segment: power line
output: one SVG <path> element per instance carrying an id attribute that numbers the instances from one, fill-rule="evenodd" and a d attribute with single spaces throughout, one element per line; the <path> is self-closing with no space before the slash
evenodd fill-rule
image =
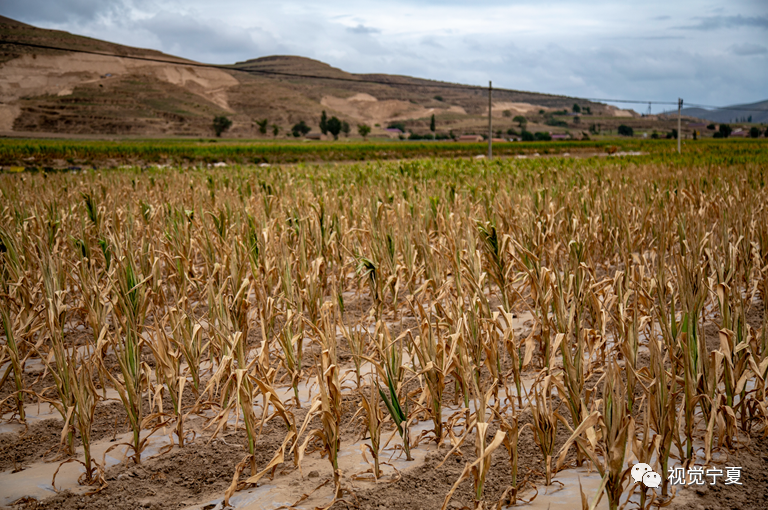
<path id="1" fill-rule="evenodd" d="M 14 41 L 0 40 L 0 44 L 11 44 L 19 46 L 97 55 L 104 56 L 170 64 L 176 65 L 234 71 L 252 74 L 265 74 L 289 77 L 332 80 L 359 83 L 369 83 L 396 86 L 419 86 L 433 88 L 445 88 L 485 90 L 485 87 L 473 85 L 437 83 L 423 84 L 390 81 L 384 81 L 361 78 L 357 79 L 353 78 L 337 77 L 284 72 L 267 70 L 240 68 L 227 65 L 206 64 L 190 61 L 176 61 L 150 57 L 123 55 L 79 49 L 72 49 L 52 46 Z M 518 91 L 503 89 L 496 89 L 512 92 Z"/>
<path id="2" fill-rule="evenodd" d="M 255 69 L 242 68 L 225 65 L 208 64 L 191 61 L 177 61 L 158 58 L 129 55 L 124 55 L 80 49 L 75 49 L 16 41 L 12 41 L 0 39 L 0 44 L 9 44 L 18 46 L 95 55 L 185 66 L 242 72 L 249 74 L 270 75 L 294 78 L 319 79 L 358 83 L 366 83 L 393 86 L 399 86 L 472 90 L 487 90 L 482 86 L 476 85 L 441 83 L 431 83 L 427 84 L 377 80 L 362 78 L 354 78 L 336 77 Z M 657 101 L 622 99 L 594 98 L 581 98 L 592 102 L 636 104 L 678 105 L 673 101 Z M 714 106 L 689 103 L 691 107 L 738 111 L 768 111 L 768 108 L 749 108 Z M 511 89 L 497 88 L 496 91 L 516 93 L 523 92 Z M 549 94 L 535 93 L 557 97 L 571 97 Z M 426 80 L 417 78 L 417 80 Z"/>
<path id="3" fill-rule="evenodd" d="M 667 101 L 656 101 L 640 100 L 618 99 L 592 98 L 583 98 L 590 101 L 601 102 L 627 103 L 630 104 L 642 104 L 677 105 L 677 102 Z"/>

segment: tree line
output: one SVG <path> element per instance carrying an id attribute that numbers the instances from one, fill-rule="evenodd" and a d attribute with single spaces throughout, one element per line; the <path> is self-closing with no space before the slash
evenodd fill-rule
<path id="1" fill-rule="evenodd" d="M 324 135 L 331 135 L 336 141 L 342 132 L 345 136 L 349 136 L 351 129 L 350 124 L 346 121 L 341 120 L 335 116 L 328 118 L 326 111 L 323 110 L 319 124 L 320 131 Z M 233 125 L 232 120 L 225 116 L 215 116 L 213 122 L 213 129 L 216 136 L 219 137 Z M 301 120 L 291 127 L 290 133 L 297 138 L 308 135 L 312 129 L 304 120 Z M 260 134 L 266 135 L 270 128 L 269 119 L 263 119 L 259 120 L 254 120 Z M 358 124 L 357 127 L 358 132 L 364 139 L 370 134 L 372 128 L 366 124 Z M 273 136 L 277 137 L 280 132 L 281 127 L 273 123 L 271 129 Z M 435 121 L 433 114 L 430 128 L 434 131 L 434 125 Z"/>

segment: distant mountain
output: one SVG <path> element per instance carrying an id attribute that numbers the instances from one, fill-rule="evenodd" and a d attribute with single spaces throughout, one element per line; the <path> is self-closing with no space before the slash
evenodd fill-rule
<path id="1" fill-rule="evenodd" d="M 709 110 L 701 108 L 683 108 L 681 113 L 685 116 L 708 120 L 718 123 L 727 123 L 750 122 L 750 116 L 752 123 L 768 123 L 768 100 L 747 104 L 733 105 L 725 108 Z M 677 112 L 665 112 L 671 115 Z"/>

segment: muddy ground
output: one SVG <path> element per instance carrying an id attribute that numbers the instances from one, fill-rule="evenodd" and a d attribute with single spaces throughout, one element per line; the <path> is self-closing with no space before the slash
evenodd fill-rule
<path id="1" fill-rule="evenodd" d="M 221 498 L 230 484 L 237 465 L 247 453 L 247 440 L 244 430 L 230 430 L 211 441 L 209 433 L 202 433 L 184 447 L 144 460 L 140 466 L 129 460 L 107 469 L 104 475 L 105 485 L 95 494 L 83 495 L 65 491 L 42 501 L 22 500 L 10 506 L 15 510 L 40 510 L 93 508 L 114 510 L 183 508 Z M 402 471 L 396 482 L 382 481 L 356 489 L 354 495 L 347 495 L 348 503 L 339 502 L 333 508 L 343 508 L 350 504 L 365 510 L 378 510 L 402 507 L 427 510 L 440 509 L 447 494 L 468 462 L 475 460 L 474 440 L 471 436 L 457 452 L 446 458 L 449 448 L 444 446 L 439 453 L 428 453 L 424 465 Z M 681 488 L 669 508 L 722 509 L 738 508 L 742 510 L 763 509 L 768 501 L 768 439 L 755 433 L 749 443 L 729 454 L 725 465 L 742 467 L 742 485 L 728 486 L 723 484 Z M 20 471 L 37 462 L 60 462 L 61 420 L 53 419 L 35 423 L 22 432 L 0 434 L 0 472 Z M 541 491 L 545 491 L 542 455 L 529 428 L 521 434 L 518 446 L 519 466 L 518 481 L 527 480 Z M 508 503 L 511 482 L 510 456 L 501 446 L 493 456 L 493 465 L 486 480 L 484 494 L 487 504 Z M 119 401 L 106 401 L 98 406 L 93 429 L 93 441 L 112 438 L 129 430 L 124 409 Z M 268 423 L 258 444 L 256 462 L 258 470 L 268 463 L 282 442 L 287 430 L 282 420 L 274 419 Z M 361 426 L 354 418 L 360 398 L 352 393 L 344 396 L 343 439 L 353 441 L 362 438 Z M 473 497 L 472 481 L 468 480 L 460 484 L 449 505 L 453 510 L 471 506 Z M 319 485 L 329 478 L 329 471 L 304 473 L 305 483 L 296 488 L 296 501 L 307 486 Z M 704 327 L 708 348 L 712 350 L 719 347 L 716 324 L 709 322 Z M 341 341 L 338 355 L 341 362 L 349 366 L 351 357 L 345 343 Z M 569 436 L 567 429 L 559 426 L 555 456 Z M 41 388 L 51 383 L 49 374 L 36 380 L 30 379 L 31 387 Z M 277 479 L 293 470 L 289 459 L 277 469 Z M 751 325 L 758 328 L 762 322 L 762 313 L 752 313 L 748 318 Z M 444 394 L 446 402 L 454 401 L 454 386 L 450 381 Z M 190 410 L 196 402 L 190 391 L 185 397 L 185 409 Z M 306 410 L 292 409 L 300 426 Z M 0 394 L 7 395 L 12 391 L 10 379 L 0 390 Z M 521 415 L 521 426 L 530 421 L 529 411 Z M 573 464 L 576 458 L 572 450 L 565 464 Z M 311 363 L 314 348 L 308 348 L 306 360 Z M 639 364 L 647 364 L 647 355 L 641 354 Z M 195 417 L 198 431 L 205 420 Z M 487 439 L 492 440 L 495 429 L 490 428 Z M 524 491 L 522 497 L 530 497 L 534 491 Z M 564 403 L 559 411 L 568 418 Z M 411 319 L 405 322 L 406 327 L 415 325 Z M 362 314 L 352 313 L 358 321 Z M 383 432 L 382 437 L 388 437 L 391 432 Z"/>

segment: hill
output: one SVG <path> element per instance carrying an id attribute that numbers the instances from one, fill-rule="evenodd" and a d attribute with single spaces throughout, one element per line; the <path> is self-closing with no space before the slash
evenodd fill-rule
<path id="1" fill-rule="evenodd" d="M 316 130 L 322 110 L 352 124 L 367 123 L 379 134 L 391 122 L 399 121 L 415 131 L 426 130 L 431 116 L 436 115 L 440 132 L 482 132 L 487 123 L 487 92 L 482 89 L 417 78 L 382 74 L 353 74 L 309 58 L 294 56 L 261 57 L 227 66 L 206 67 L 192 61 L 148 49 L 130 47 L 55 30 L 41 29 L 0 16 L 0 134 L 49 133 L 69 135 L 210 136 L 213 116 L 226 115 L 235 121 L 227 137 L 260 137 L 256 120 L 266 119 L 285 136 L 291 125 L 303 119 Z M 525 115 L 529 120 L 529 130 L 552 122 L 552 112 L 571 109 L 574 103 L 590 108 L 593 115 L 618 120 L 637 115 L 632 112 L 578 98 L 519 91 L 493 91 L 495 127 L 512 128 L 514 115 Z M 562 116 L 558 128 L 584 129 L 574 117 Z M 38 47 L 18 46 L 10 41 L 32 44 Z M 67 48 L 68 51 L 40 47 Z"/>
<path id="2" fill-rule="evenodd" d="M 727 108 L 709 110 L 701 108 L 686 108 L 682 109 L 682 114 L 686 116 L 721 123 L 750 122 L 755 123 L 768 123 L 768 100 L 758 102 L 728 106 Z"/>

